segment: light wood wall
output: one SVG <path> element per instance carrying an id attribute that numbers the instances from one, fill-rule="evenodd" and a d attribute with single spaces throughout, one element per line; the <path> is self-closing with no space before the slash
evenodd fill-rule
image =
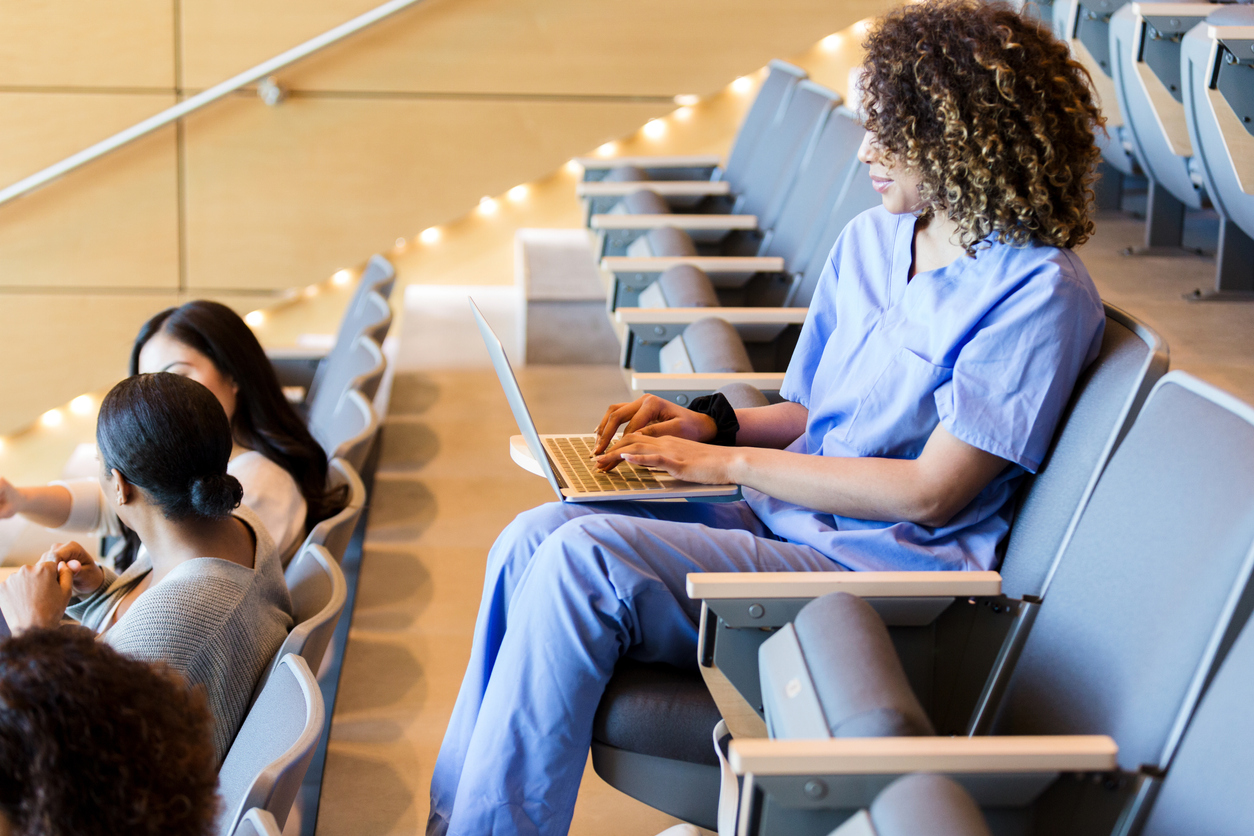
<path id="1" fill-rule="evenodd" d="M 561 163 L 672 109 L 676 93 L 709 93 L 774 57 L 787 57 L 885 6 L 884 0 L 685 0 L 429 0 L 279 75 L 290 97 L 270 108 L 250 92 L 234 97 L 0 209 L 0 351 L 27 367 L 0 369 L 0 436 L 24 426 L 44 410 L 120 376 L 131 334 L 144 315 L 185 298 L 214 293 L 255 308 L 280 289 L 314 282 L 424 228 L 460 216 L 481 197 L 547 174 Z M 8 184 L 376 5 L 371 0 L 0 0 L 0 186 Z"/>

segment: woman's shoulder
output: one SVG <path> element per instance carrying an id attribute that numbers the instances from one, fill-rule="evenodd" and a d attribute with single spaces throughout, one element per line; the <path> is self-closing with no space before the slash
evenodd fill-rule
<path id="1" fill-rule="evenodd" d="M 259 452 L 250 450 L 239 454 L 229 461 L 227 471 L 243 483 L 247 491 L 249 484 L 264 485 L 269 488 L 279 487 L 299 492 L 299 488 L 293 476 L 284 467 Z"/>
<path id="2" fill-rule="evenodd" d="M 1100 298 L 1089 272 L 1077 254 L 1072 250 L 1036 242 L 1020 245 L 993 241 L 989 246 L 977 250 L 977 261 L 983 261 L 987 277 L 1018 285 L 1033 285 L 1043 287 L 1067 286 L 1088 296 L 1100 305 Z"/>

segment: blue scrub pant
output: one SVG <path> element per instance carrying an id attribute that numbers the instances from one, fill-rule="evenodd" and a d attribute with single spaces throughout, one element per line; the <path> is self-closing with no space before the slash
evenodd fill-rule
<path id="1" fill-rule="evenodd" d="M 488 556 L 485 583 L 469 663 L 433 773 L 428 836 L 486 836 L 490 834 L 567 834 L 591 741 L 594 713 L 618 660 L 623 657 L 684 667 L 695 666 L 700 604 L 687 597 L 684 582 L 689 572 L 834 570 L 839 565 L 811 547 L 781 541 L 770 533 L 746 503 L 622 502 L 585 504 L 551 503 L 520 514 L 499 536 Z"/>

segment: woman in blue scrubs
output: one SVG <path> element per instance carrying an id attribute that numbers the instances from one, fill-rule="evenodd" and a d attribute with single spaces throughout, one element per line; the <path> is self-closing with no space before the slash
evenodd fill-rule
<path id="1" fill-rule="evenodd" d="M 1099 351 L 1104 321 L 1101 300 L 1072 248 L 1089 238 L 1091 186 L 1098 154 L 1093 132 L 1102 122 L 1085 72 L 1046 30 L 999 4 L 942 0 L 900 8 L 881 19 L 869 35 L 862 86 L 867 136 L 859 152 L 884 203 L 849 224 L 831 253 L 782 387 L 783 404 L 701 414 L 649 396 L 610 408 L 598 429 L 602 468 L 625 460 L 698 482 L 741 484 L 745 499 L 735 503 L 553 503 L 523 513 L 503 532 L 490 552 L 471 658 L 434 772 L 428 834 L 566 834 L 588 751 L 596 706 L 620 657 L 694 667 L 700 606 L 684 594 L 689 572 L 991 569 L 1010 523 L 1013 492 L 1025 474 L 1038 469 L 1077 377 Z"/>

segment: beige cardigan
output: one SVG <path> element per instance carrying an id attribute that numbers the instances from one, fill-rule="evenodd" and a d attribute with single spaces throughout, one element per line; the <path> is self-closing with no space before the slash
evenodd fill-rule
<path id="1" fill-rule="evenodd" d="M 253 512 L 242 505 L 233 514 L 252 529 L 257 543 L 253 569 L 221 559 L 208 557 L 189 560 L 174 568 L 164 579 L 141 594 L 102 638 L 116 649 L 134 658 L 163 662 L 184 675 L 192 685 L 204 687 L 214 719 L 214 747 L 221 764 L 245 716 L 257 681 L 293 626 L 289 594 L 275 548 L 263 524 Z M 69 607 L 67 614 L 99 633 L 117 601 L 152 570 L 151 558 L 143 551 L 121 577 L 105 569 L 105 581 L 97 592 Z"/>

